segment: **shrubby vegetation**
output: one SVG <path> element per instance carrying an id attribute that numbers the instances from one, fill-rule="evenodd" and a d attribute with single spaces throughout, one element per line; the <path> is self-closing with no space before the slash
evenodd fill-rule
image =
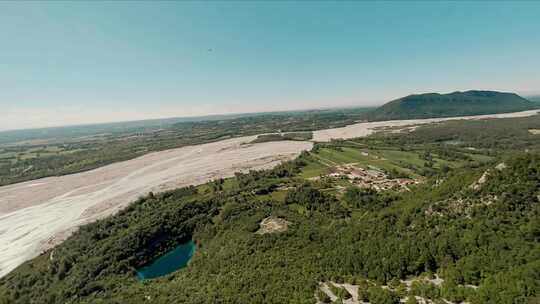
<path id="1" fill-rule="evenodd" d="M 3 132 L 0 137 L 0 168 L 0 186 L 44 177 L 70 174 L 92 169 L 116 162 L 135 158 L 150 152 L 158 151 L 190 145 L 206 143 L 229 138 L 275 132 L 279 130 L 289 133 L 283 139 L 299 140 L 312 137 L 307 131 L 344 126 L 358 121 L 369 109 L 358 108 L 353 109 L 289 112 L 262 114 L 225 119 L 215 119 L 200 121 L 192 121 L 146 126 L 140 122 L 118 124 L 110 124 L 82 127 L 50 128 L 52 129 Z"/>
<path id="2" fill-rule="evenodd" d="M 142 303 L 147 296 L 161 302 L 179 301 L 185 303 L 313 303 L 315 291 L 320 281 L 342 282 L 350 277 L 365 278 L 378 284 L 394 284 L 392 280 L 438 272 L 446 280 L 441 289 L 432 284 L 414 283 L 411 294 L 433 299 L 444 298 L 457 301 L 465 299 L 474 303 L 526 303 L 527 299 L 538 295 L 540 266 L 539 224 L 540 156 L 526 155 L 507 161 L 507 169 L 495 170 L 481 189 L 474 191 L 469 186 L 484 170 L 457 169 L 451 171 L 445 181 L 435 187 L 429 182 L 410 193 L 396 194 L 390 201 L 385 198 L 386 194 L 348 189 L 342 197 L 321 192 L 315 183 L 310 183 L 295 177 L 305 163 L 301 159 L 285 164 L 270 171 L 255 171 L 220 182 L 222 188 L 209 185 L 181 189 L 140 199 L 118 215 L 86 226 L 57 248 L 23 265 L 0 281 L 0 289 L 4 303 L 122 303 L 127 299 Z M 134 269 L 147 263 L 188 238 L 195 238 L 198 248 L 190 267 L 162 278 L 141 283 L 134 278 Z M 259 221 L 270 215 L 286 218 L 292 224 L 287 232 L 279 234 L 255 235 Z M 372 285 L 366 285 L 365 296 L 372 303 L 396 303 L 397 293 Z M 350 212 L 356 210 L 367 215 L 357 218 Z M 279 185 L 287 185 L 295 190 L 278 190 Z M 479 285 L 479 290 L 463 287 L 468 284 Z M 309 213 L 299 212 L 296 206 L 304 207 Z M 488 205 L 484 199 L 498 197 Z"/>
<path id="3" fill-rule="evenodd" d="M 466 122 L 455 127 L 458 145 L 448 144 L 442 128 L 431 126 L 433 134 L 421 129 L 403 137 L 384 135 L 348 142 L 335 142 L 316 147 L 315 152 L 303 153 L 297 160 L 285 163 L 271 170 L 239 173 L 233 178 L 141 198 L 117 215 L 83 227 L 64 243 L 19 267 L 0 281 L 0 303 L 312 303 L 324 297 L 318 291 L 320 282 L 349 283 L 359 285 L 360 297 L 373 303 L 395 303 L 406 295 L 413 304 L 415 295 L 435 300 L 467 301 L 471 303 L 533 303 L 540 295 L 540 161 L 534 140 L 524 135 L 516 138 L 519 149 L 501 146 L 505 137 L 493 135 L 505 131 L 497 128 L 485 132 L 484 138 L 494 143 L 485 148 L 467 136 L 462 128 L 474 128 Z M 409 174 L 420 175 L 424 182 L 404 192 L 382 192 L 343 186 L 342 181 L 312 180 L 304 178 L 318 157 L 330 157 L 335 150 L 346 161 L 353 147 L 370 147 L 384 155 L 397 157 L 394 163 L 411 167 Z M 197 251 L 188 267 L 158 279 L 138 282 L 133 272 L 191 237 L 197 243 Z M 288 231 L 280 233 L 257 234 L 260 221 L 270 215 L 289 221 Z M 441 287 L 423 280 L 413 283 L 411 291 L 407 292 L 400 280 L 436 274 L 444 280 Z M 479 161 L 486 156 L 467 147 L 477 147 L 492 156 L 485 161 Z M 472 187 L 487 170 L 488 178 L 478 187 Z M 433 166 L 422 172 L 425 163 L 431 159 Z M 505 168 L 494 168 L 502 161 Z M 384 283 L 392 289 L 380 288 Z"/>
<path id="4" fill-rule="evenodd" d="M 329 283 L 328 286 L 331 292 L 339 298 L 337 299 L 346 300 L 352 298 L 352 295 L 344 288 L 336 285 L 332 283 Z"/>
<path id="5" fill-rule="evenodd" d="M 70 174 L 89 170 L 120 161 L 132 159 L 150 152 L 158 151 L 190 145 L 206 143 L 228 138 L 285 131 L 285 135 L 271 134 L 262 136 L 254 142 L 281 140 L 303 140 L 311 138 L 310 131 L 344 126 L 363 120 L 376 120 L 418 118 L 406 115 L 407 111 L 400 110 L 396 112 L 392 102 L 374 111 L 368 108 L 254 114 L 249 116 L 209 119 L 201 121 L 187 121 L 175 122 L 175 120 L 108 124 L 99 125 L 1 132 L 0 140 L 0 186 L 44 177 Z M 528 129 L 539 129 L 540 119 L 536 116 L 528 118 L 517 118 L 475 121 L 459 121 L 446 123 L 441 128 L 421 127 L 419 131 L 425 137 L 442 141 L 456 141 L 457 134 L 468 142 L 479 142 L 482 148 L 491 149 L 513 147 L 517 149 L 526 148 L 530 145 L 539 146 L 538 135 L 529 134 Z M 508 112 L 538 107 L 538 103 L 530 102 L 525 103 L 517 96 L 506 96 L 485 97 L 485 92 L 480 92 L 481 96 L 465 96 L 463 100 L 492 99 L 498 101 L 491 105 L 497 109 L 486 110 L 486 104 L 482 104 L 481 109 L 472 109 L 471 104 L 466 107 L 451 106 L 458 112 L 449 113 L 431 110 L 441 97 L 444 105 L 447 97 L 427 95 L 429 107 L 421 118 L 430 117 L 481 114 L 485 113 Z M 519 104 L 506 102 L 507 98 L 520 100 Z M 499 129 L 497 132 L 485 132 L 491 128 Z M 422 140 L 422 136 L 415 136 L 416 140 Z M 482 133 L 488 133 L 488 137 L 484 138 Z M 535 144 L 530 143 L 531 138 L 535 139 Z"/>

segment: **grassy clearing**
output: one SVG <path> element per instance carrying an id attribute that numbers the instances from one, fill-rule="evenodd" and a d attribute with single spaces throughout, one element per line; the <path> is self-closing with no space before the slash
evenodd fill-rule
<path id="1" fill-rule="evenodd" d="M 337 164 L 355 163 L 363 167 L 373 166 L 389 172 L 390 171 L 394 170 L 414 175 L 414 171 L 406 167 L 408 164 L 416 167 L 422 164 L 419 160 L 418 155 L 409 152 L 393 151 L 385 151 L 366 149 L 357 149 L 346 147 L 339 150 L 326 148 L 321 149 L 316 153 L 321 157 Z"/>
<path id="2" fill-rule="evenodd" d="M 353 149 L 349 149 L 345 150 L 345 148 L 340 151 L 338 150 L 323 148 L 317 154 L 324 159 L 338 164 L 351 163 L 359 161 L 362 158 L 357 155 L 351 151 Z"/>
<path id="3" fill-rule="evenodd" d="M 308 179 L 309 178 L 311 178 L 327 174 L 330 172 L 330 167 L 316 160 L 312 160 L 314 161 L 307 161 L 307 165 L 301 169 L 300 177 Z"/>
<path id="4" fill-rule="evenodd" d="M 469 153 L 471 154 L 466 154 L 474 160 L 482 163 L 486 163 L 490 162 L 494 160 L 494 157 L 488 156 L 487 155 L 475 154 Z"/>
<path id="5" fill-rule="evenodd" d="M 455 158 L 449 157 L 449 154 L 436 149 L 430 145 L 419 145 L 409 146 L 406 150 L 398 146 L 391 147 L 383 143 L 371 142 L 367 144 L 360 142 L 348 141 L 343 143 L 338 143 L 326 144 L 320 147 L 313 152 L 309 163 L 302 171 L 301 177 L 310 178 L 327 174 L 331 172 L 333 168 L 340 165 L 353 163 L 361 167 L 367 168 L 371 166 L 378 168 L 386 172 L 417 178 L 424 176 L 430 172 L 439 171 L 446 168 L 457 168 L 465 166 L 472 162 L 484 163 L 492 161 L 493 157 L 476 153 L 466 153 L 465 150 L 460 154 L 465 158 Z"/>

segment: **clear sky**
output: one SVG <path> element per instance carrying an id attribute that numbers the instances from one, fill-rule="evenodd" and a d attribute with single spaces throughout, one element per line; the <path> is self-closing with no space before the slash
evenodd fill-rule
<path id="1" fill-rule="evenodd" d="M 473 89 L 487 89 L 531 93 L 540 93 L 540 2 L 354 2 L 162 2 L 0 2 L 0 129 L 8 129 L 149 118 L 326 107 L 375 105 L 410 93 L 439 92 Z"/>

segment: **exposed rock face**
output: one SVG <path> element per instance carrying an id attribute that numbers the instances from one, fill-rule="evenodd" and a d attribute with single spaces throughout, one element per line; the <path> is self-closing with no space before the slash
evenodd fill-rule
<path id="1" fill-rule="evenodd" d="M 288 225 L 291 223 L 284 219 L 272 217 L 268 217 L 264 219 L 263 219 L 260 224 L 260 229 L 256 232 L 257 234 L 278 233 L 284 232 L 288 230 Z"/>
<path id="2" fill-rule="evenodd" d="M 489 170 L 486 170 L 478 180 L 470 186 L 472 189 L 477 190 L 481 189 L 482 185 L 487 181 L 487 177 L 489 176 Z"/>

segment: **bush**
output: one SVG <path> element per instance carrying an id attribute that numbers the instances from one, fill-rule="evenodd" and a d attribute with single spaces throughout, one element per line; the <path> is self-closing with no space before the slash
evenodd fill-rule
<path id="1" fill-rule="evenodd" d="M 326 293 L 319 289 L 318 288 L 316 295 L 317 298 L 320 302 L 325 303 L 331 303 L 331 299 Z"/>
<path id="2" fill-rule="evenodd" d="M 340 299 L 350 299 L 352 296 L 345 288 L 337 286 L 332 283 L 328 283 L 328 285 L 333 294 L 337 296 Z"/>
<path id="3" fill-rule="evenodd" d="M 380 287 L 372 287 L 368 289 L 368 296 L 370 304 L 395 304 L 399 303 L 399 297 L 398 297 L 388 289 L 384 289 Z"/>

